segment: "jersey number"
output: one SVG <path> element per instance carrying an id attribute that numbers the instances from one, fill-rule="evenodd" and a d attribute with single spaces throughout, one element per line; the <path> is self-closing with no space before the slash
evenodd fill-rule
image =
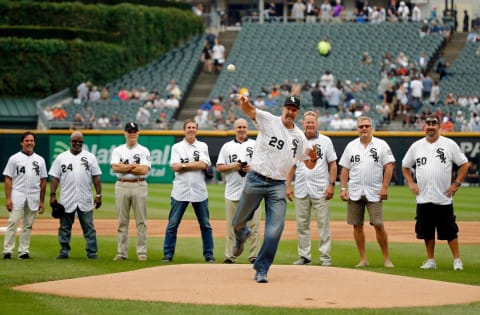
<path id="1" fill-rule="evenodd" d="M 26 174 L 25 173 L 25 166 L 18 167 L 17 165 L 16 170 L 18 176 L 20 173 Z"/>
<path id="2" fill-rule="evenodd" d="M 62 174 L 63 173 L 67 172 L 68 171 L 66 170 L 73 171 L 73 168 L 72 164 L 68 164 L 68 165 L 62 164 L 61 167 Z"/>
<path id="3" fill-rule="evenodd" d="M 270 141 L 269 140 L 269 145 L 276 148 L 280 150 L 284 147 L 284 141 L 282 140 L 277 139 L 276 137 L 272 137 Z"/>
<path id="4" fill-rule="evenodd" d="M 350 163 L 359 163 L 360 161 L 360 155 L 352 155 L 350 161 Z"/>
<path id="5" fill-rule="evenodd" d="M 421 158 L 417 158 L 416 161 L 416 165 L 419 167 L 426 164 L 427 162 L 427 158 L 425 157 L 419 157 Z"/>

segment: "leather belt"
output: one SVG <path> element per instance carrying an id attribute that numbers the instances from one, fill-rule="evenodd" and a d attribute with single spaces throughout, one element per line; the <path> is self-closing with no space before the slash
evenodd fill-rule
<path id="1" fill-rule="evenodd" d="M 280 180 L 271 178 L 258 173 L 254 171 L 253 170 L 253 174 L 257 177 L 265 181 L 276 182 L 285 182 L 285 180 Z"/>
<path id="2" fill-rule="evenodd" d="M 117 179 L 117 181 L 122 182 L 132 183 L 145 181 L 145 178 L 138 178 L 136 179 Z"/>

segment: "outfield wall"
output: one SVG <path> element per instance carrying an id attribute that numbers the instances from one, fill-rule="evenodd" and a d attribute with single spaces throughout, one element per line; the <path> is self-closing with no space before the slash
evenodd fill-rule
<path id="1" fill-rule="evenodd" d="M 170 183 L 173 179 L 173 173 L 169 165 L 170 154 L 172 146 L 183 138 L 183 130 L 175 131 L 141 131 L 139 142 L 150 149 L 152 157 L 152 169 L 147 180 L 152 183 Z M 102 182 L 114 182 L 115 178 L 110 167 L 110 160 L 111 152 L 116 146 L 124 143 L 125 139 L 122 131 L 104 130 L 84 130 L 84 148 L 96 155 L 103 173 Z M 37 131 L 36 152 L 45 158 L 48 169 L 56 156 L 70 147 L 69 140 L 70 131 L 56 131 Z M 401 172 L 401 160 L 411 143 L 424 136 L 422 132 L 376 132 L 374 135 L 387 141 L 390 146 L 397 161 L 393 182 L 397 184 L 403 184 L 403 179 Z M 20 150 L 20 138 L 23 131 L 13 130 L 0 130 L 0 165 L 2 172 L 10 155 Z M 480 133 L 475 132 L 463 133 L 452 132 L 447 135 L 458 143 L 469 159 L 480 161 Z M 198 138 L 208 144 L 212 162 L 215 163 L 222 145 L 233 138 L 234 132 L 218 131 L 198 131 Z M 348 142 L 358 135 L 354 132 L 322 132 L 332 139 L 336 151 L 339 158 Z M 250 132 L 250 136 L 254 138 L 257 132 Z"/>

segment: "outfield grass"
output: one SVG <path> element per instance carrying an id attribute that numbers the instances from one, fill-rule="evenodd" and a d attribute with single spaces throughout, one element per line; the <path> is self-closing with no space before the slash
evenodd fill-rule
<path id="1" fill-rule="evenodd" d="M 172 303 L 123 301 L 69 298 L 38 294 L 30 294 L 11 290 L 12 286 L 29 283 L 79 277 L 132 270 L 161 265 L 163 237 L 149 237 L 149 261 L 143 262 L 132 260 L 114 263 L 111 259 L 116 251 L 116 237 L 103 236 L 98 238 L 100 260 L 90 261 L 85 258 L 83 237 L 76 234 L 72 240 L 71 260 L 57 262 L 54 258 L 58 252 L 57 238 L 53 236 L 36 236 L 32 237 L 31 254 L 34 259 L 27 261 L 19 261 L 15 259 L 0 262 L 0 314 L 36 314 L 40 315 L 63 314 L 189 314 L 297 314 L 375 314 L 480 314 L 480 303 L 440 307 L 406 308 L 395 309 L 315 310 L 276 308 L 267 308 L 248 306 L 203 306 Z M 396 266 L 393 270 L 380 267 L 383 261 L 377 243 L 367 243 L 367 252 L 371 264 L 370 271 L 475 285 L 480 287 L 480 245 L 460 245 L 465 268 L 463 272 L 453 272 L 451 266 L 452 261 L 450 252 L 444 241 L 437 245 L 436 254 L 439 268 L 435 271 L 425 271 L 418 268 L 425 255 L 424 245 L 418 244 L 390 243 L 391 256 Z M 389 200 L 384 204 L 386 220 L 413 220 L 415 209 L 414 196 L 404 187 L 391 187 Z M 455 197 L 456 218 L 461 221 L 480 221 L 480 214 L 477 207 L 480 202 L 479 188 L 462 187 Z M 169 207 L 169 196 L 171 185 L 158 185 L 149 186 L 149 218 L 167 218 Z M 178 239 L 174 263 L 203 263 L 201 252 L 201 239 Z M 358 261 L 358 255 L 353 241 L 334 241 L 332 247 L 332 256 L 336 267 L 350 268 Z M 223 185 L 209 185 L 211 217 L 215 219 L 223 219 Z M 282 240 L 274 264 L 291 264 L 297 257 L 296 240 Z M 104 184 L 104 206 L 95 214 L 95 218 L 116 218 L 113 202 L 113 184 Z M 346 204 L 340 201 L 337 194 L 331 204 L 332 220 L 344 220 Z M 215 253 L 218 259 L 223 256 L 224 239 L 218 237 L 215 241 Z M 4 194 L 0 195 L 1 212 L 0 217 L 6 217 Z M 293 204 L 289 203 L 287 215 L 288 219 L 294 220 Z M 311 279 L 321 286 L 329 286 L 321 279 Z M 135 257 L 134 246 L 130 246 L 130 257 Z M 185 218 L 194 218 L 192 211 L 187 211 Z M 240 263 L 246 263 L 246 258 L 241 256 Z"/>

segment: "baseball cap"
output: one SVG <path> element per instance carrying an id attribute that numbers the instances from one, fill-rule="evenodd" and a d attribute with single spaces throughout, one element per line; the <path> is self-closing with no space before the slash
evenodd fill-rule
<path id="1" fill-rule="evenodd" d="M 300 107 L 300 100 L 297 98 L 293 96 L 286 98 L 283 106 L 293 106 L 297 108 L 298 110 Z"/>
<path id="2" fill-rule="evenodd" d="M 125 126 L 124 130 L 128 132 L 129 131 L 134 130 L 138 131 L 139 129 L 138 124 L 134 122 L 128 122 Z"/>

